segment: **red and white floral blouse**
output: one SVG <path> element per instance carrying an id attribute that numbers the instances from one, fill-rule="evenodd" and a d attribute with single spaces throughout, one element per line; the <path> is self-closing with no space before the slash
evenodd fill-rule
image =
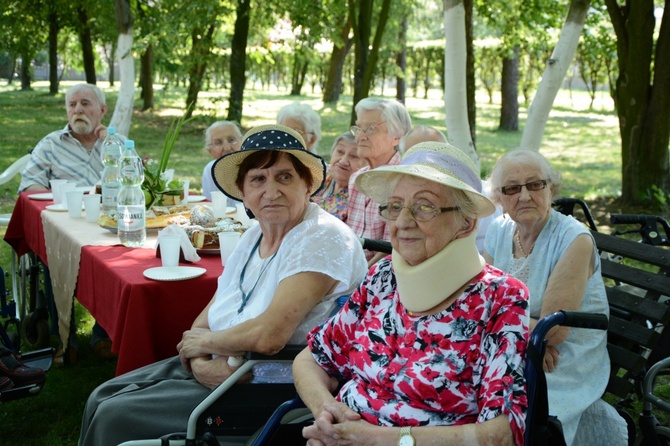
<path id="1" fill-rule="evenodd" d="M 523 444 L 524 423 L 527 404 L 523 371 L 526 346 L 529 334 L 528 293 L 523 283 L 488 264 L 451 306 L 439 313 L 427 316 L 411 316 L 399 300 L 390 256 L 372 267 L 365 280 L 341 311 L 308 335 L 309 347 L 316 360 L 326 372 L 344 383 L 337 397 L 372 424 L 386 426 L 455 425 L 484 422 L 504 413 L 508 416 L 516 444 Z"/>

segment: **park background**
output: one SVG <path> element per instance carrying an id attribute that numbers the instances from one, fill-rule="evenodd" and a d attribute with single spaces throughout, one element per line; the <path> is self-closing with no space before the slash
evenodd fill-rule
<path id="1" fill-rule="evenodd" d="M 194 118 L 183 127 L 170 162 L 179 178 L 190 178 L 193 192 L 198 191 L 202 169 L 210 158 L 204 149 L 204 129 L 215 120 L 230 118 L 234 69 L 232 54 L 236 7 L 245 2 L 200 0 L 184 3 L 167 0 L 153 3 L 129 2 L 135 17 L 132 55 L 136 72 L 128 132 L 142 157 L 157 158 L 171 122 L 190 111 Z M 9 78 L 0 84 L 0 137 L 2 152 L 0 171 L 29 151 L 44 135 L 65 125 L 64 91 L 75 82 L 93 81 L 105 91 L 110 109 L 103 122 L 108 124 L 122 93 L 119 66 L 115 61 L 114 43 L 118 33 L 112 2 L 75 1 L 19 2 L 9 0 L 0 18 L 0 76 Z M 601 1 L 594 1 L 580 43 L 550 112 L 540 150 L 564 176 L 561 195 L 586 199 L 602 231 L 609 232 L 609 212 L 656 213 L 668 216 L 668 197 L 664 190 L 646 190 L 637 203 L 622 203 L 622 138 L 612 85 L 616 82 L 617 61 L 612 29 Z M 252 9 L 241 104 L 237 118 L 245 129 L 274 121 L 278 108 L 295 101 L 309 103 L 322 117 L 323 137 L 318 150 L 327 160 L 334 136 L 350 128 L 357 87 L 355 47 L 345 54 L 336 101 L 326 97 L 329 63 L 334 46 L 322 46 L 323 34 L 335 41 L 344 24 L 334 18 L 343 2 L 287 0 L 274 2 L 271 7 Z M 472 109 L 477 110 L 473 133 L 484 177 L 503 152 L 519 147 L 530 107 L 571 1 L 506 2 L 504 10 L 485 8 L 486 2 L 467 2 L 475 9 Z M 444 36 L 441 2 L 392 0 L 386 32 L 369 46 L 378 50 L 377 65 L 370 80 L 368 95 L 403 99 L 415 124 L 431 125 L 449 134 L 445 121 Z M 76 366 L 50 370 L 46 387 L 40 396 L 0 406 L 0 425 L 8 427 L 0 438 L 0 444 L 76 445 L 81 414 L 87 396 L 96 385 L 114 375 L 114 363 L 97 361 L 87 349 L 91 320 L 85 309 L 76 305 L 81 359 Z M 516 106 L 508 122 L 510 97 L 503 98 L 502 72 L 514 43 L 520 43 L 517 61 Z M 58 62 L 50 65 L 48 30 L 53 9 L 59 9 L 60 29 L 56 39 Z M 17 179 L 0 188 L 0 212 L 10 212 L 16 199 Z M 380 25 L 383 2 L 354 2 L 374 6 L 368 24 L 372 37 Z M 406 17 L 405 76 L 398 76 L 398 44 Z M 7 244 L 0 245 L 0 266 L 8 270 L 10 252 Z M 151 48 L 153 68 L 149 86 L 142 67 Z M 205 53 L 196 52 L 210 25 L 215 23 Z M 93 61 L 87 64 L 83 48 L 90 41 Z M 330 8 L 326 15 L 315 7 Z M 517 17 L 507 12 L 528 12 Z M 663 6 L 663 2 L 639 2 Z M 513 40 L 506 32 L 515 29 Z"/>

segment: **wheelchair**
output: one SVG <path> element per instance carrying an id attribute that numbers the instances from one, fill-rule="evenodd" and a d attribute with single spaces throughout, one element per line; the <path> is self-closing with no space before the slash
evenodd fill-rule
<path id="1" fill-rule="evenodd" d="M 39 368 L 46 372 L 52 366 L 54 348 L 44 348 L 20 354 L 20 345 L 21 333 L 25 332 L 22 327 L 28 327 L 29 323 L 18 318 L 24 309 L 26 301 L 19 299 L 18 309 L 16 300 L 7 302 L 8 291 L 5 289 L 4 272 L 0 266 L 0 276 L 4 279 L 0 281 L 0 300 L 2 316 L 7 318 L 4 324 L 0 325 L 0 343 L 14 354 L 21 362 L 30 367 Z M 45 383 L 41 383 L 19 386 L 0 392 L 0 404 L 6 402 L 39 394 Z M 40 329 L 48 336 L 48 327 L 40 322 Z M 17 276 L 13 273 L 12 277 L 15 281 Z M 17 289 L 15 284 L 15 294 Z"/>
<path id="2" fill-rule="evenodd" d="M 119 446 L 236 445 L 248 445 L 259 446 L 297 444 L 304 441 L 301 434 L 303 426 L 311 424 L 313 418 L 297 395 L 292 384 L 234 384 L 257 364 L 265 361 L 278 362 L 290 362 L 304 346 L 288 346 L 277 355 L 264 356 L 252 353 L 247 355 L 247 360 L 238 370 L 219 386 L 193 410 L 188 420 L 185 432 L 167 435 L 157 439 L 126 441 Z M 549 415 L 546 385 L 542 364 L 546 344 L 545 335 L 554 325 L 606 330 L 609 323 L 606 315 L 578 312 L 559 311 L 544 318 L 538 323 L 531 336 L 525 370 L 528 392 L 528 411 L 526 422 L 525 446 L 536 445 L 564 445 L 560 421 Z M 282 395 L 294 395 L 281 401 Z M 233 406 L 226 409 L 226 401 Z"/>

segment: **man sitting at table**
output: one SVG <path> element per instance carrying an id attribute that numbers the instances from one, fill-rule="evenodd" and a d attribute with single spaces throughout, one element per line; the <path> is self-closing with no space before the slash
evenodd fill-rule
<path id="1" fill-rule="evenodd" d="M 76 182 L 78 186 L 92 186 L 100 180 L 103 167 L 101 156 L 102 141 L 106 135 L 106 127 L 100 123 L 107 110 L 105 94 L 95 85 L 82 83 L 70 87 L 66 93 L 65 100 L 68 122 L 65 128 L 50 133 L 40 141 L 31 152 L 31 157 L 22 174 L 22 180 L 19 187 L 19 192 L 26 190 L 49 190 L 51 179 L 65 179 Z"/>
<path id="2" fill-rule="evenodd" d="M 336 297 L 348 294 L 358 286 L 366 271 L 366 260 L 356 234 L 341 221 L 309 200 L 322 186 L 325 174 L 325 163 L 319 156 L 307 151 L 299 133 L 288 127 L 269 125 L 249 130 L 240 150 L 218 158 L 213 167 L 215 183 L 227 196 L 242 201 L 259 222 L 243 234 L 220 276 L 216 293 L 177 346 L 179 355 L 119 376 L 101 385 L 89 397 L 83 416 L 79 445 L 116 445 L 126 440 L 156 438 L 183 429 L 193 408 L 238 367 L 246 350 L 273 355 L 287 344 L 306 344 L 306 333 L 325 319 L 335 307 Z M 292 382 L 290 365 L 260 364 L 253 368 L 253 382 Z"/>
<path id="3" fill-rule="evenodd" d="M 68 123 L 65 128 L 50 133 L 45 137 L 32 149 L 30 159 L 22 174 L 22 180 L 19 186 L 19 192 L 26 191 L 48 190 L 52 179 L 64 179 L 75 182 L 80 186 L 92 186 L 99 182 L 103 168 L 101 156 L 102 141 L 106 136 L 106 127 L 100 123 L 107 111 L 105 95 L 98 87 L 92 84 L 82 83 L 71 87 L 66 91 L 65 100 Z M 111 342 L 105 330 L 95 322 L 92 332 L 91 345 L 95 354 L 103 359 L 114 356 L 111 351 Z M 46 292 L 52 334 L 58 334 L 58 315 L 51 292 Z M 76 330 L 73 316 L 68 344 L 70 362 L 75 362 L 77 355 Z M 54 364 L 58 366 L 64 363 L 64 350 L 61 346 L 56 353 Z M 45 266 L 45 271 L 48 279 L 48 271 Z"/>

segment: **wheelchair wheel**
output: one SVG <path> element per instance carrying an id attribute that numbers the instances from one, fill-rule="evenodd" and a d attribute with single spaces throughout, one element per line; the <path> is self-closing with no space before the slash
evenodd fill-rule
<path id="1" fill-rule="evenodd" d="M 50 334 L 47 314 L 45 310 L 38 310 L 29 314 L 21 324 L 21 335 L 24 344 L 28 350 L 35 350 L 49 346 L 50 342 Z"/>
<path id="2" fill-rule="evenodd" d="M 16 351 L 20 351 L 21 338 L 21 334 L 20 321 L 15 318 L 10 318 L 5 322 L 4 326 L 5 332 L 12 346 L 4 346 Z"/>
<path id="3" fill-rule="evenodd" d="M 638 446 L 644 446 L 648 445 L 653 444 L 661 446 L 670 446 L 670 428 L 663 426 L 655 426 L 656 441 L 649 441 L 641 435 L 636 438 L 635 445 Z"/>

